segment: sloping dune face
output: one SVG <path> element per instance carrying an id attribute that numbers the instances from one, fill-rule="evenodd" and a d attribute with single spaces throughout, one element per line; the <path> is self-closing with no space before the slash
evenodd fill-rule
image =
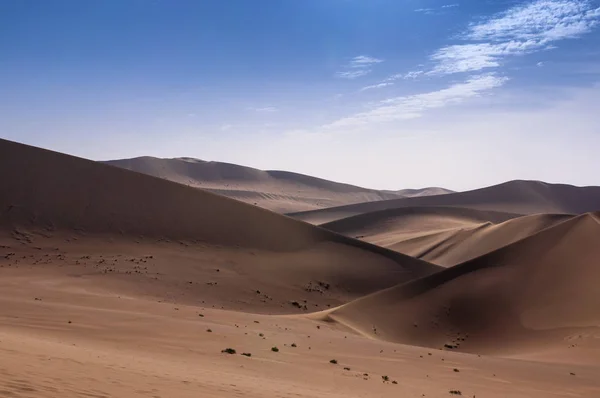
<path id="1" fill-rule="evenodd" d="M 352 299 L 432 271 L 436 268 L 424 262 L 358 241 L 240 202 L 169 181 L 57 153 L 2 140 L 0 144 L 0 180 L 2 184 L 0 228 L 5 246 L 26 256 L 44 256 L 48 251 L 65 252 L 61 267 L 71 267 L 74 273 L 104 283 L 155 296 L 175 295 L 184 301 L 214 300 L 216 305 L 270 312 L 294 312 L 319 308 Z"/>
<path id="2" fill-rule="evenodd" d="M 323 224 L 344 218 L 375 211 L 405 207 L 435 206 L 450 207 L 461 207 L 481 210 L 502 212 L 523 215 L 547 213 L 556 214 L 579 214 L 600 210 L 600 187 L 578 187 L 560 184 L 551 184 L 535 181 L 522 181 L 518 180 L 472 191 L 454 193 L 443 195 L 396 199 L 377 202 L 356 204 L 325 209 L 289 214 L 294 217 L 315 224 Z"/>
<path id="3" fill-rule="evenodd" d="M 323 227 L 350 236 L 446 267 L 453 266 L 480 256 L 525 238 L 573 217 L 565 214 L 542 214 L 519 217 L 515 214 L 462 208 L 442 207 L 420 207 L 418 208 L 401 208 L 363 214 L 321 225 Z"/>
<path id="4" fill-rule="evenodd" d="M 596 288 L 600 275 L 600 245 L 600 221 L 597 214 L 585 214 L 558 224 L 511 245 L 425 278 L 397 286 L 355 301 L 332 311 L 330 317 L 373 337 L 408 344 L 468 352 L 491 353 L 510 355 L 547 350 L 567 351 L 599 348 L 597 336 L 600 332 L 600 291 Z"/>
<path id="5" fill-rule="evenodd" d="M 105 161 L 104 163 L 210 191 L 281 213 L 310 210 L 355 203 L 398 198 L 405 196 L 398 192 L 373 190 L 285 171 L 265 171 L 233 164 L 218 162 L 210 162 L 187 158 L 163 159 L 150 157 Z M 419 194 L 428 194 L 425 191 Z"/>

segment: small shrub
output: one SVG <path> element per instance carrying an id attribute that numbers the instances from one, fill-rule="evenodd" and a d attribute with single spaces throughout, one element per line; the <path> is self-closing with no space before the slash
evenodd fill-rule
<path id="1" fill-rule="evenodd" d="M 389 376 L 386 375 L 382 376 L 383 383 L 384 382 L 388 382 L 389 380 Z"/>
<path id="2" fill-rule="evenodd" d="M 231 348 L 227 348 L 221 351 L 223 353 L 232 354 L 236 354 L 236 350 Z"/>
<path id="3" fill-rule="evenodd" d="M 339 362 L 335 359 L 331 359 L 329 362 L 332 364 L 336 364 Z"/>
<path id="4" fill-rule="evenodd" d="M 397 384 L 399 383 L 395 380 L 391 382 L 393 383 L 391 384 Z"/>
<path id="5" fill-rule="evenodd" d="M 212 333 L 212 330 L 210 329 L 205 330 L 209 333 Z"/>
<path id="6" fill-rule="evenodd" d="M 259 337 L 264 337 L 264 334 L 263 333 L 259 333 Z"/>
<path id="7" fill-rule="evenodd" d="M 296 343 L 292 343 L 291 346 L 291 347 L 296 348 L 297 347 Z"/>
<path id="8" fill-rule="evenodd" d="M 271 351 L 275 352 L 279 352 L 279 349 L 275 346 L 271 348 Z"/>
<path id="9" fill-rule="evenodd" d="M 344 367 L 344 370 L 349 371 L 352 369 L 348 367 Z"/>
<path id="10" fill-rule="evenodd" d="M 455 368 L 452 370 L 455 372 L 460 372 L 459 369 Z"/>
<path id="11" fill-rule="evenodd" d="M 462 395 L 462 392 L 459 390 L 450 390 L 449 393 L 455 395 Z"/>
<path id="12" fill-rule="evenodd" d="M 250 353 L 242 353 L 241 355 L 248 357 L 250 357 L 253 355 Z"/>

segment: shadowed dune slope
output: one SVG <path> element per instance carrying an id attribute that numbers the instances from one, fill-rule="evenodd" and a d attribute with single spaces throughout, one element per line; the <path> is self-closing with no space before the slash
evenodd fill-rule
<path id="1" fill-rule="evenodd" d="M 476 190 L 442 195 L 395 199 L 377 202 L 355 204 L 326 209 L 293 213 L 288 215 L 315 224 L 321 224 L 360 214 L 388 209 L 403 207 L 435 206 L 452 207 L 463 207 L 481 210 L 511 213 L 522 215 L 547 213 L 558 214 L 579 214 L 600 210 L 600 187 L 578 187 L 561 184 L 552 184 L 536 181 L 528 181 L 518 180 Z"/>
<path id="2" fill-rule="evenodd" d="M 513 354 L 553 349 L 574 349 L 579 346 L 587 346 L 594 349 L 600 348 L 596 337 L 600 332 L 600 291 L 596 288 L 600 275 L 600 220 L 597 214 L 584 214 L 558 224 L 513 244 L 430 276 L 388 289 L 357 300 L 332 311 L 329 317 L 373 337 L 408 344 L 481 353 Z"/>
<path id="3" fill-rule="evenodd" d="M 204 161 L 190 158 L 163 159 L 151 157 L 136 158 L 106 161 L 103 163 L 154 176 L 194 187 L 200 188 L 282 213 L 323 208 L 347 204 L 398 198 L 405 196 L 400 192 L 373 190 L 286 171 L 265 171 L 229 163 Z M 423 195 L 429 193 L 428 189 L 415 190 L 415 194 Z"/>
<path id="4" fill-rule="evenodd" d="M 7 141 L 0 139 L 0 180 L 2 187 L 0 198 L 0 231 L 6 237 L 26 237 L 30 245 L 43 246 L 50 241 L 59 249 L 58 236 L 73 236 L 79 246 L 87 245 L 83 254 L 115 252 L 117 242 L 131 242 L 126 251 L 151 251 L 157 249 L 157 242 L 169 242 L 177 247 L 169 252 L 170 260 L 156 265 L 157 274 L 169 278 L 176 290 L 181 290 L 178 283 L 207 283 L 214 278 L 215 264 L 221 264 L 219 290 L 223 297 L 234 296 L 240 292 L 256 295 L 255 290 L 279 288 L 280 294 L 278 305 L 285 299 L 285 290 L 301 292 L 309 285 L 321 280 L 331 285 L 330 300 L 344 301 L 434 271 L 436 267 L 422 261 L 359 241 L 253 206 L 176 183 L 70 156 Z M 200 288 L 189 292 L 191 298 L 212 294 Z M 127 278 L 128 283 L 135 284 L 135 278 Z M 105 239 L 102 245 L 93 239 Z M 119 274 L 118 262 L 114 274 Z M 250 279 L 255 285 L 246 286 Z"/>

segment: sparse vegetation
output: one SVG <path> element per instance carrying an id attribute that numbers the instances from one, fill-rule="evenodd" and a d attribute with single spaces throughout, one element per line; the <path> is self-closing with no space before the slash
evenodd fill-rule
<path id="1" fill-rule="evenodd" d="M 452 370 L 455 372 L 460 372 L 459 369 L 455 368 Z"/>
<path id="2" fill-rule="evenodd" d="M 462 395 L 462 392 L 459 390 L 450 390 L 449 393 L 455 395 Z"/>
<path id="3" fill-rule="evenodd" d="M 221 351 L 223 353 L 232 354 L 236 354 L 236 350 L 231 348 L 227 348 Z"/>
<path id="4" fill-rule="evenodd" d="M 352 369 L 348 367 L 344 367 L 344 370 L 349 371 Z"/>
<path id="5" fill-rule="evenodd" d="M 250 353 L 242 353 L 241 355 L 248 357 L 250 357 L 253 355 Z"/>
<path id="6" fill-rule="evenodd" d="M 264 337 L 264 334 L 263 333 L 259 333 L 259 337 Z"/>
<path id="7" fill-rule="evenodd" d="M 291 347 L 296 348 L 297 347 L 296 343 L 292 343 L 291 346 Z"/>
<path id="8" fill-rule="evenodd" d="M 212 330 L 210 329 L 205 330 L 209 333 L 212 333 Z"/>
<path id="9" fill-rule="evenodd" d="M 271 351 L 275 352 L 279 352 L 279 351 L 278 347 L 275 346 L 271 348 Z"/>
<path id="10" fill-rule="evenodd" d="M 399 383 L 395 380 L 391 382 L 393 383 L 391 384 L 397 384 Z"/>
<path id="11" fill-rule="evenodd" d="M 383 382 L 389 382 L 389 376 L 385 375 L 383 376 L 382 377 Z"/>
<path id="12" fill-rule="evenodd" d="M 331 359 L 329 362 L 332 364 L 336 364 L 339 362 L 335 359 Z"/>

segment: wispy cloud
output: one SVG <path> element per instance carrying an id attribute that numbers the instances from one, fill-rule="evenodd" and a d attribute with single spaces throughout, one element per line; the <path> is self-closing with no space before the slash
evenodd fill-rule
<path id="1" fill-rule="evenodd" d="M 226 131 L 229 130 L 234 126 L 230 124 L 224 124 L 220 126 L 220 130 L 222 131 Z"/>
<path id="2" fill-rule="evenodd" d="M 408 80 L 409 79 L 415 79 L 425 73 L 425 71 L 421 70 L 416 70 L 418 71 L 413 71 L 403 74 L 396 74 L 392 75 L 385 79 L 384 80 L 383 82 L 390 82 L 402 79 Z"/>
<path id="3" fill-rule="evenodd" d="M 352 80 L 366 75 L 372 72 L 371 67 L 382 62 L 384 60 L 365 55 L 360 55 L 351 59 L 349 63 L 344 66 L 345 70 L 336 72 L 335 76 L 339 78 L 347 79 Z"/>
<path id="4" fill-rule="evenodd" d="M 459 5 L 458 3 L 454 3 L 452 4 L 442 5 L 441 7 L 433 8 L 421 8 L 413 10 L 416 12 L 427 14 L 439 14 L 443 13 L 439 11 L 443 10 L 446 10 L 452 8 L 458 7 Z"/>
<path id="5" fill-rule="evenodd" d="M 507 11 L 477 23 L 471 24 L 461 38 L 471 43 L 449 45 L 434 52 L 430 58 L 436 64 L 428 74 L 447 74 L 478 71 L 485 69 L 499 67 L 504 59 L 510 56 L 517 56 L 554 48 L 552 42 L 579 37 L 589 32 L 600 23 L 600 8 L 593 8 L 591 2 L 584 0 L 538 0 L 514 7 Z"/>
<path id="6" fill-rule="evenodd" d="M 250 108 L 248 109 L 256 112 L 260 112 L 269 113 L 276 112 L 279 110 L 275 107 L 271 106 L 266 106 L 268 107 Z"/>
<path id="7" fill-rule="evenodd" d="M 365 86 L 358 91 L 364 91 L 372 89 L 377 89 L 382 88 L 393 85 L 395 83 L 389 82 L 384 82 L 376 84 Z"/>
<path id="8" fill-rule="evenodd" d="M 353 127 L 374 123 L 378 123 L 417 118 L 422 116 L 423 112 L 432 109 L 458 104 L 470 98 L 476 97 L 487 91 L 502 85 L 508 79 L 491 74 L 474 76 L 465 81 L 437 91 L 406 96 L 391 98 L 380 102 L 371 110 L 340 119 L 332 123 L 322 126 L 325 129 Z"/>
<path id="9" fill-rule="evenodd" d="M 370 69 L 358 69 L 360 70 L 342 71 L 336 72 L 336 77 L 350 80 L 358 78 L 366 75 L 372 72 L 372 70 Z"/>
<path id="10" fill-rule="evenodd" d="M 359 56 L 355 57 L 350 61 L 349 66 L 355 68 L 361 68 L 368 67 L 374 64 L 378 64 L 384 61 L 381 59 L 363 55 Z"/>

